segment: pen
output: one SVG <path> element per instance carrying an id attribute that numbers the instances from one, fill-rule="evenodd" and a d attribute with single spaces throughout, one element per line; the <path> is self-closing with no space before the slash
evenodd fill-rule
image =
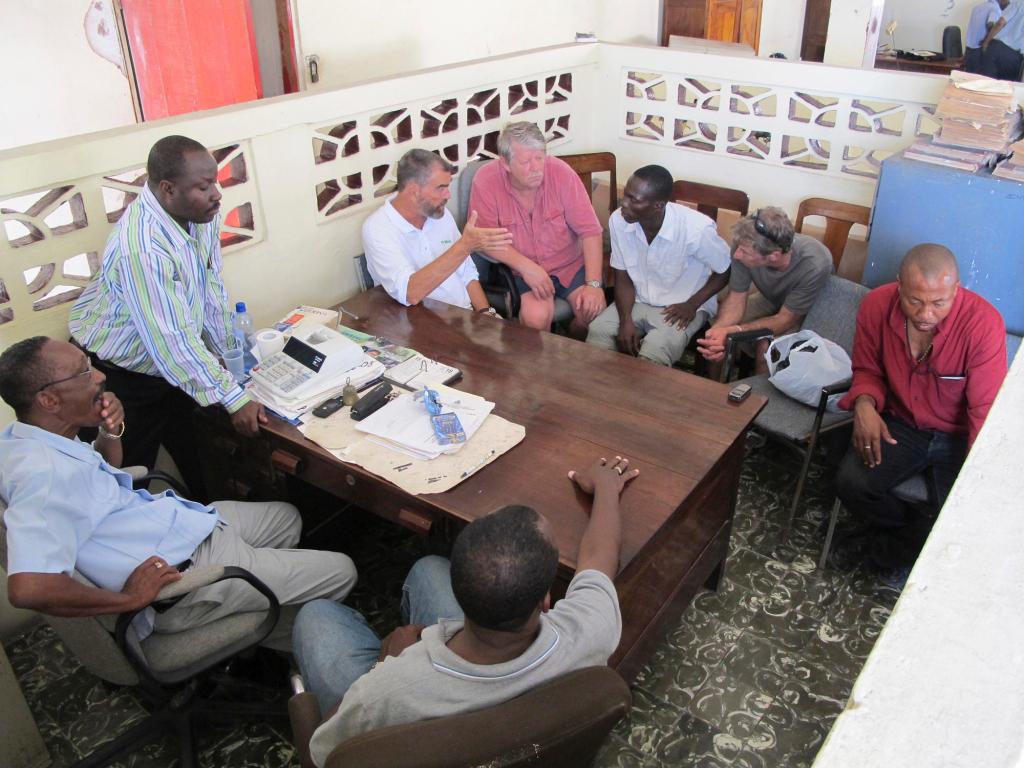
<path id="1" fill-rule="evenodd" d="M 496 451 L 493 448 L 485 457 L 476 464 L 466 470 L 460 475 L 460 479 L 464 479 L 477 470 L 489 462 L 491 458 L 495 455 Z"/>

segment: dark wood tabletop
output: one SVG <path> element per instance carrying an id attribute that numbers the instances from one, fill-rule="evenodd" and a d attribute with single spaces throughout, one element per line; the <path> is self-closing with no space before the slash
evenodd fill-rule
<path id="1" fill-rule="evenodd" d="M 356 466 L 343 463 L 302 436 L 295 427 L 275 419 L 265 430 L 278 468 L 396 522 L 425 531 L 440 518 L 469 522 L 509 503 L 532 506 L 549 518 L 560 553 L 562 590 L 574 571 L 579 541 L 589 518 L 590 498 L 577 490 L 566 474 L 602 457 L 625 456 L 641 474 L 622 493 L 623 543 L 617 586 L 623 615 L 623 640 L 611 663 L 629 680 L 637 673 L 668 621 L 682 610 L 702 584 L 715 582 L 726 553 L 742 456 L 743 435 L 766 401 L 755 394 L 739 405 L 727 401 L 728 386 L 560 336 L 428 300 L 411 309 L 396 303 L 379 287 L 343 302 L 343 324 L 380 336 L 462 370 L 463 376 L 453 386 L 495 402 L 494 413 L 526 428 L 525 440 L 446 493 L 413 496 Z"/>

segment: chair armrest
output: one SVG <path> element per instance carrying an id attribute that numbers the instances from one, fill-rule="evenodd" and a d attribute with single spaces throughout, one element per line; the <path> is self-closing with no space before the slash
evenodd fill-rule
<path id="1" fill-rule="evenodd" d="M 186 499 L 190 497 L 188 490 L 182 483 L 172 476 L 164 472 L 157 470 L 147 470 L 143 467 L 131 467 L 125 470 L 132 476 L 133 482 L 133 487 L 136 489 L 148 488 L 150 483 L 157 480 L 163 482 L 172 488 L 177 495 Z M 139 469 L 143 472 L 138 473 Z"/>
<path id="2" fill-rule="evenodd" d="M 245 637 L 223 646 L 205 658 L 201 669 L 196 669 L 190 674 L 195 674 L 214 666 L 248 648 L 256 645 L 266 638 L 276 625 L 280 614 L 280 604 L 273 591 L 252 573 L 238 566 L 224 566 L 189 570 L 177 581 L 162 588 L 154 602 L 180 597 L 194 590 L 228 579 L 242 579 L 268 599 L 267 615 L 255 630 Z M 154 680 L 138 643 L 129 641 L 128 630 L 134 618 L 146 607 L 134 611 L 122 613 L 117 616 L 114 633 L 115 642 L 135 668 L 139 675 L 149 680 Z"/>
<path id="3" fill-rule="evenodd" d="M 852 385 L 852 379 L 847 379 L 845 380 L 828 385 L 822 388 L 822 395 L 826 400 L 833 395 L 849 391 Z"/>
<path id="4" fill-rule="evenodd" d="M 310 753 L 310 740 L 317 727 L 321 724 L 322 716 L 316 697 L 311 692 L 302 692 L 290 697 L 288 704 L 289 719 L 292 727 L 293 742 L 297 751 L 302 768 L 315 768 Z"/>
<path id="5" fill-rule="evenodd" d="M 822 421 L 827 408 L 828 401 L 833 395 L 848 391 L 852 385 L 852 379 L 846 379 L 822 387 L 812 428 L 811 446 L 815 443 L 819 434 Z"/>

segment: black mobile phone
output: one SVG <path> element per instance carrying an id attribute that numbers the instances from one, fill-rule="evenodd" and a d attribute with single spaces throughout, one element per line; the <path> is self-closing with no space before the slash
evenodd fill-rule
<path id="1" fill-rule="evenodd" d="M 321 418 L 325 418 L 331 415 L 343 407 L 343 396 L 339 395 L 323 402 L 313 410 L 313 416 Z"/>
<path id="2" fill-rule="evenodd" d="M 753 388 L 748 384 L 738 384 L 731 389 L 728 394 L 728 399 L 733 402 L 741 402 L 749 395 Z"/>

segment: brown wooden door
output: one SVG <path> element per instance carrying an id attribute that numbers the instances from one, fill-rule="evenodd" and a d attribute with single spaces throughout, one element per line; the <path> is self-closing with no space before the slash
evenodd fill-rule
<path id="1" fill-rule="evenodd" d="M 706 38 L 726 42 L 734 42 L 738 40 L 740 27 L 740 10 L 741 0 L 708 0 L 707 7 Z"/>
<path id="2" fill-rule="evenodd" d="M 664 22 L 662 45 L 668 46 L 669 35 L 677 35 L 700 38 L 704 38 L 706 7 L 707 0 L 663 0 Z"/>
<path id="3" fill-rule="evenodd" d="M 757 55 L 759 49 L 759 35 L 761 20 L 762 0 L 741 0 L 740 27 L 738 42 L 749 44 Z"/>
<path id="4" fill-rule="evenodd" d="M 831 0 L 807 0 L 801 49 L 801 59 L 805 61 L 823 61 L 828 29 Z"/>

